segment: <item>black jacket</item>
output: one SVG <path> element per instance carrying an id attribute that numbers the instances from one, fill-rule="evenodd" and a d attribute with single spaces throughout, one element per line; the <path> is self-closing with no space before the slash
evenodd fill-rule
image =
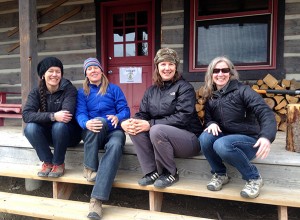
<path id="1" fill-rule="evenodd" d="M 52 94 L 49 92 L 46 93 L 47 105 L 47 112 L 39 112 L 41 106 L 39 88 L 35 88 L 29 93 L 27 101 L 22 113 L 23 119 L 25 123 L 33 122 L 38 123 L 52 123 L 51 119 L 50 114 L 62 110 L 67 110 L 73 115 L 72 122 L 76 123 L 75 117 L 75 112 L 77 96 L 77 91 L 76 87 L 72 85 L 72 84 L 69 80 L 62 78 L 60 84 L 59 88 L 56 92 Z"/>
<path id="2" fill-rule="evenodd" d="M 277 126 L 274 113 L 265 102 L 262 97 L 247 85 L 244 85 L 236 80 L 231 80 L 226 90 L 222 93 L 214 93 L 213 97 L 206 102 L 205 107 L 205 125 L 208 126 L 213 123 L 217 123 L 224 134 L 243 134 L 257 138 L 264 137 L 273 142 L 275 138 L 277 130 Z"/>
<path id="3" fill-rule="evenodd" d="M 161 88 L 154 85 L 148 88 L 145 93 L 141 102 L 139 112 L 135 114 L 135 118 L 143 119 L 149 121 L 150 125 L 152 126 L 156 124 L 163 124 L 173 126 L 178 128 L 187 130 L 193 133 L 198 136 L 203 130 L 202 126 L 195 109 L 195 105 L 196 101 L 194 89 L 191 84 L 182 79 L 181 79 L 173 83 L 169 82 L 165 82 L 165 85 Z"/>

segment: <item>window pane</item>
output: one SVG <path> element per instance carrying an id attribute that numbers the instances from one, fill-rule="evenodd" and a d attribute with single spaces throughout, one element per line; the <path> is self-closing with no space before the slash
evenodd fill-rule
<path id="1" fill-rule="evenodd" d="M 114 14 L 113 17 L 113 26 L 116 27 L 122 27 L 123 25 L 123 15 L 121 14 Z"/>
<path id="2" fill-rule="evenodd" d="M 126 44 L 126 57 L 135 56 L 136 56 L 135 49 L 135 44 L 133 43 L 131 44 Z"/>
<path id="3" fill-rule="evenodd" d="M 135 24 L 135 13 L 126 13 L 125 18 L 125 26 L 134 26 Z"/>
<path id="4" fill-rule="evenodd" d="M 229 19 L 197 22 L 196 41 L 197 42 L 196 49 L 196 66 L 201 67 L 209 64 L 210 61 L 217 56 L 220 56 L 224 55 L 229 57 L 234 64 L 244 64 L 251 65 L 251 63 L 255 64 L 259 63 L 264 64 L 268 64 L 269 60 L 269 47 L 270 16 L 268 15 L 263 15 L 261 16 Z"/>
<path id="5" fill-rule="evenodd" d="M 148 36 L 147 29 L 146 27 L 144 28 L 138 28 L 138 34 L 137 32 L 138 36 L 138 40 L 137 38 L 138 41 L 144 40 L 148 40 Z"/>
<path id="6" fill-rule="evenodd" d="M 116 30 L 112 30 L 114 31 L 113 35 L 114 39 L 114 42 L 123 42 L 124 38 L 123 40 L 123 30 L 121 29 L 114 29 Z"/>
<path id="7" fill-rule="evenodd" d="M 242 12 L 249 11 L 268 9 L 268 4 L 269 0 L 262 0 L 258 1 L 248 0 L 210 0 L 208 1 L 198 0 L 198 15 L 201 16 L 210 15 L 214 15 L 228 13 Z"/>
<path id="8" fill-rule="evenodd" d="M 136 55 L 141 56 L 147 56 L 148 54 L 148 43 L 139 43 L 137 44 L 138 54 Z"/>
<path id="9" fill-rule="evenodd" d="M 145 11 L 141 11 L 143 12 L 137 12 L 137 19 L 138 25 L 147 25 L 148 21 L 147 23 L 147 12 Z"/>
<path id="10" fill-rule="evenodd" d="M 123 56 L 124 53 L 123 48 L 123 44 L 115 44 L 114 47 L 114 57 L 123 57 L 124 55 Z"/>
<path id="11" fill-rule="evenodd" d="M 126 28 L 125 32 L 126 30 L 126 42 L 130 41 L 134 41 L 135 39 L 135 29 L 133 28 Z"/>

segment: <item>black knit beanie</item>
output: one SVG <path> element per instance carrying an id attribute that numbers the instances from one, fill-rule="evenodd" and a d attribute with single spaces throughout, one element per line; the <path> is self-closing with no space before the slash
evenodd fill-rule
<path id="1" fill-rule="evenodd" d="M 38 76 L 42 79 L 43 76 L 47 70 L 51 67 L 59 67 L 61 69 L 61 73 L 63 77 L 63 65 L 61 61 L 58 58 L 54 57 L 47 57 L 45 58 L 39 62 L 38 67 L 37 65 L 37 70 Z"/>

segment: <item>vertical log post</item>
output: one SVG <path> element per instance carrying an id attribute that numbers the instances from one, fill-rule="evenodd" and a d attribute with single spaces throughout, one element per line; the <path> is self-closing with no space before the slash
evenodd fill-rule
<path id="1" fill-rule="evenodd" d="M 287 108 L 287 124 L 286 141 L 287 145 L 286 146 L 286 150 L 300 153 L 300 104 L 289 104 Z"/>
<path id="2" fill-rule="evenodd" d="M 37 21 L 36 4 L 36 0 L 19 0 L 19 21 L 20 55 L 21 77 L 21 86 L 22 102 L 22 106 L 24 106 L 27 100 L 27 97 L 31 89 L 37 85 L 37 76 L 36 72 L 37 60 Z M 22 126 L 25 127 L 25 125 L 23 122 Z"/>
<path id="3" fill-rule="evenodd" d="M 21 80 L 22 107 L 24 106 L 27 100 L 27 97 L 31 89 L 37 85 L 37 77 L 36 73 L 37 59 L 37 21 L 36 4 L 36 0 L 19 0 L 19 24 L 20 54 Z M 26 189 L 31 191 L 40 187 L 42 183 L 40 180 L 25 179 L 25 183 Z M 22 127 L 25 128 L 25 123 L 22 121 Z"/>

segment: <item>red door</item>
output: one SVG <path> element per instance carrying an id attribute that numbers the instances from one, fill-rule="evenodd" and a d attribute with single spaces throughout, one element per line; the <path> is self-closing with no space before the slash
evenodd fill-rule
<path id="1" fill-rule="evenodd" d="M 105 40 L 103 43 L 103 48 L 107 48 L 103 52 L 107 55 L 102 58 L 106 64 L 107 75 L 111 83 L 119 85 L 123 91 L 127 99 L 131 112 L 132 117 L 138 110 L 140 102 L 147 87 L 152 86 L 152 78 L 153 66 L 152 62 L 153 58 L 152 27 L 152 5 L 151 1 L 146 2 L 140 1 L 130 4 L 127 1 L 126 5 L 112 5 L 104 7 L 102 11 L 105 11 L 105 24 L 103 23 L 104 30 L 102 35 Z"/>

